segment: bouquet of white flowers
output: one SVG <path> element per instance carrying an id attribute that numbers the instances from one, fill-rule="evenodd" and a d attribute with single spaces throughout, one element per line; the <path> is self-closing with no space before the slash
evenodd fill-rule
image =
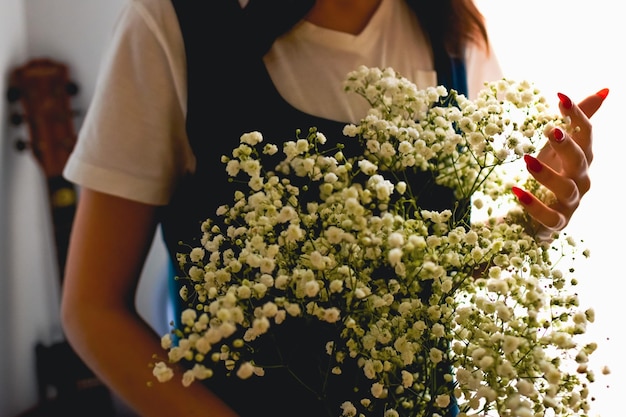
<path id="1" fill-rule="evenodd" d="M 531 83 L 502 80 L 487 84 L 475 101 L 440 86 L 421 90 L 392 70 L 362 67 L 347 76 L 346 91 L 360 93 L 372 108 L 359 124 L 344 127 L 345 141 L 359 141 L 363 151 L 357 156 L 345 156 L 340 143 L 326 149 L 326 136 L 314 128 L 281 145 L 285 157 L 271 170 L 262 163 L 262 155 L 279 153 L 279 146 L 264 142 L 261 132 L 244 133 L 237 148 L 224 160 L 228 174 L 248 183 L 235 193 L 233 203 L 223 206 L 202 225 L 201 245 L 178 255 L 187 285 L 180 295 L 191 305 L 181 316 L 182 326 L 161 339 L 169 360 L 154 363 L 154 374 L 160 382 L 173 377 L 168 362 L 192 361 L 182 384 L 211 377 L 217 372 L 232 372 L 231 378 L 261 378 L 279 364 L 265 363 L 256 356 L 255 344 L 291 320 L 323 323 L 336 331 L 323 344 L 328 367 L 322 378 L 340 378 L 348 363 L 357 368 L 364 382 L 355 396 L 330 413 L 334 416 L 372 415 L 371 410 L 385 410 L 376 416 L 438 416 L 456 402 L 464 416 L 495 410 L 501 416 L 585 415 L 589 407 L 588 384 L 594 377 L 586 362 L 596 346 L 577 341 L 593 317 L 593 311 L 580 309 L 572 269 L 558 270 L 557 260 L 579 253 L 573 238 L 556 235 L 551 243 L 536 242 L 525 218 L 511 196 L 509 180 L 526 181 L 525 187 L 539 193 L 542 187 L 530 178 L 504 171 L 525 154 L 536 152 L 546 130 L 558 125 L 568 129 L 568 121 L 549 113 L 545 100 Z M 415 171 L 429 172 L 438 185 L 452 189 L 458 205 L 442 211 L 425 210 L 406 174 Z M 486 211 L 482 221 L 468 215 Z"/>

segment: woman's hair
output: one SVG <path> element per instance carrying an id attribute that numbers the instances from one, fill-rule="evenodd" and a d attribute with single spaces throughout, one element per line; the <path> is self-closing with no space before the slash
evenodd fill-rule
<path id="1" fill-rule="evenodd" d="M 466 46 L 471 43 L 484 48 L 489 52 L 489 40 L 484 18 L 476 6 L 473 0 L 406 0 L 415 11 L 419 19 L 434 43 L 442 43 L 450 55 L 461 57 Z"/>

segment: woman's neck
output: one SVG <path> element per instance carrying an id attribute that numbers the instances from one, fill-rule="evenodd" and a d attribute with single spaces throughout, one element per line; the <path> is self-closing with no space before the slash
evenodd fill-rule
<path id="1" fill-rule="evenodd" d="M 318 26 L 333 30 L 357 35 L 365 28 L 380 4 L 384 0 L 317 0 L 315 4 L 306 16 L 306 20 Z"/>

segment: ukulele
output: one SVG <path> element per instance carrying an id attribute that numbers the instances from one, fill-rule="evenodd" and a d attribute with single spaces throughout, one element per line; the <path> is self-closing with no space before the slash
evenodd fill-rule
<path id="1" fill-rule="evenodd" d="M 71 107 L 71 97 L 78 93 L 78 86 L 70 80 L 67 65 L 45 58 L 36 58 L 13 70 L 10 75 L 7 99 L 13 107 L 10 121 L 15 127 L 25 123 L 28 128 L 29 139 L 16 141 L 17 151 L 31 150 L 46 179 L 54 237 L 60 287 L 63 283 L 63 274 L 71 229 L 76 207 L 77 193 L 73 184 L 63 178 L 62 172 L 76 141 L 76 134 L 73 121 L 76 114 Z M 20 417 L 49 416 L 95 416 L 102 417 L 114 415 L 112 398 L 108 390 L 82 361 L 65 340 L 51 345 L 37 344 L 35 350 L 38 396 L 39 401 L 36 407 L 21 414 Z"/>

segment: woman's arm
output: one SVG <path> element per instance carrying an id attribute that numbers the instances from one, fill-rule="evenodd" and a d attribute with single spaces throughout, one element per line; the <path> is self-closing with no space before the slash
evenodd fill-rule
<path id="1" fill-rule="evenodd" d="M 62 303 L 62 319 L 67 338 L 76 351 L 100 378 L 142 417 L 223 416 L 236 416 L 233 411 L 201 384 L 194 384 L 187 388 L 182 386 L 180 377 L 166 383 L 157 383 L 149 366 L 153 354 L 165 354 L 161 347 L 159 338 L 137 313 L 134 302 L 138 280 L 156 228 L 156 207 L 101 193 L 88 189 L 83 189 L 74 223 L 65 273 Z"/>

